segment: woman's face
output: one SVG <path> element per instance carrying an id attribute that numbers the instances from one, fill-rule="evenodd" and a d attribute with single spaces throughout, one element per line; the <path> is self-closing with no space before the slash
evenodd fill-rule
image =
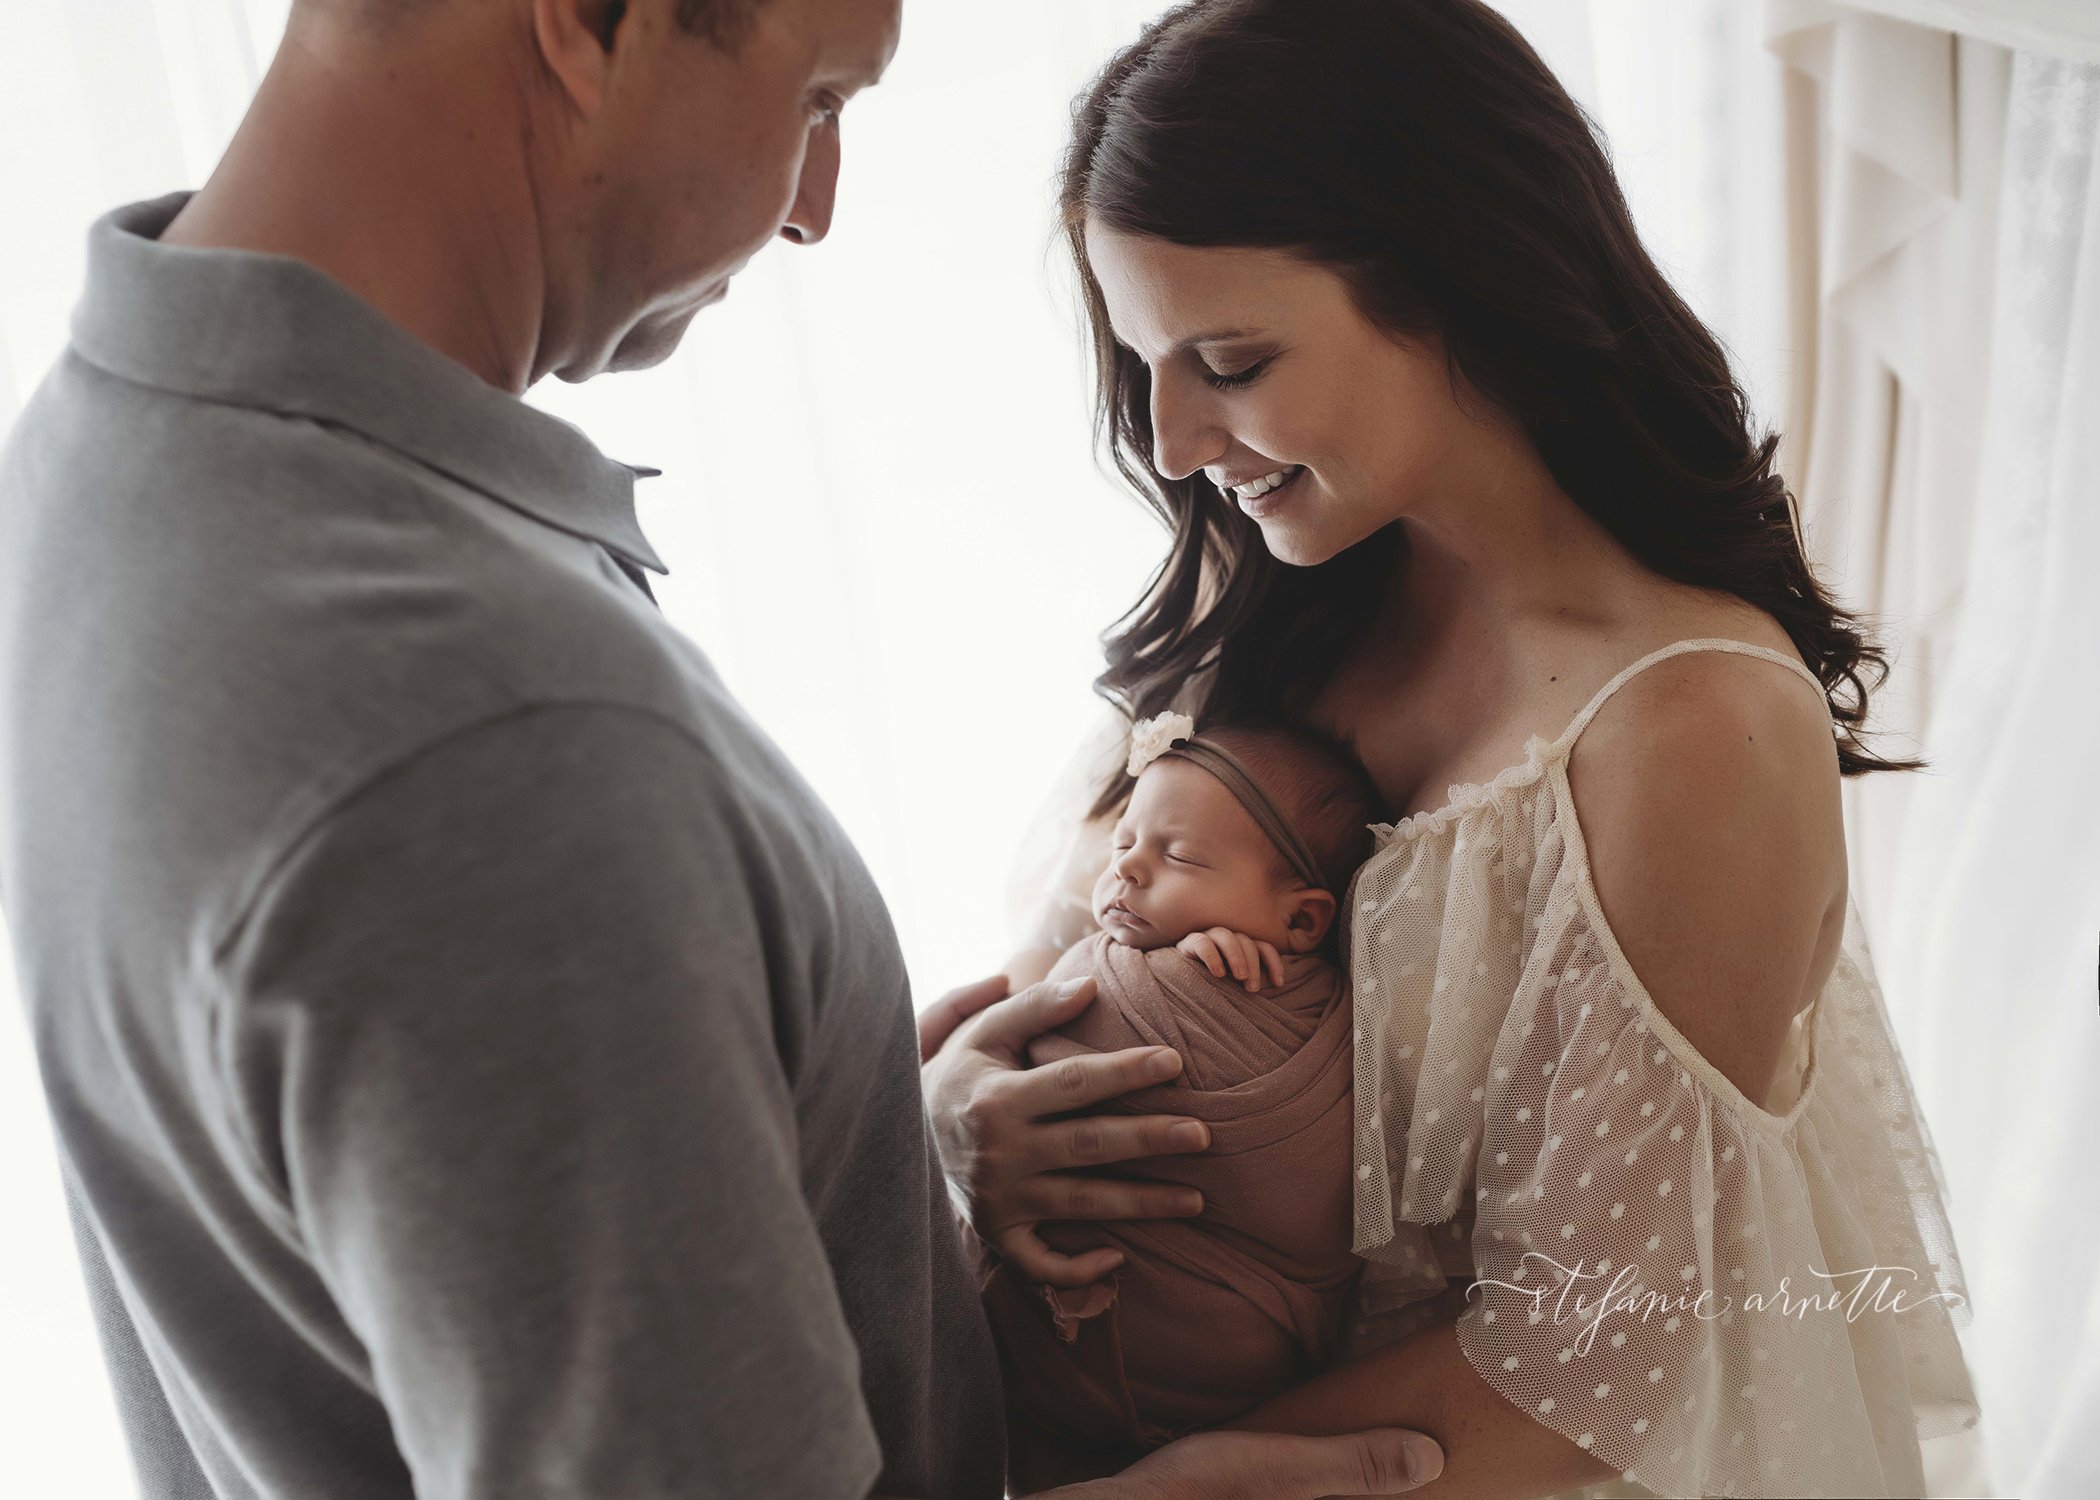
<path id="1" fill-rule="evenodd" d="M 1238 248 L 1193 248 L 1087 224 L 1087 252 L 1118 342 L 1146 361 L 1151 371 L 1155 469 L 1179 480 L 1200 471 L 1259 525 L 1271 554 L 1295 566 L 1317 565 L 1448 490 L 1468 445 L 1483 435 L 1480 422 L 1457 404 L 1441 338 L 1432 335 L 1401 342 L 1364 318 L 1338 274 L 1286 252 Z"/>

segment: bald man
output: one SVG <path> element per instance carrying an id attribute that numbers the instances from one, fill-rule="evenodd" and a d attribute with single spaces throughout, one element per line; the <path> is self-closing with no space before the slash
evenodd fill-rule
<path id="1" fill-rule="evenodd" d="M 0 884 L 104 1347 L 146 1496 L 354 1500 L 997 1499 L 1006 1463 L 998 1370 L 920 1097 L 913 1003 L 884 904 L 839 826 L 649 596 L 660 561 L 634 519 L 634 470 L 517 398 L 536 380 L 656 365 L 762 247 L 825 238 L 839 165 L 841 110 L 884 72 L 899 39 L 896 0 L 297 0 L 278 56 L 206 187 L 124 207 L 95 223 L 72 341 L 0 452 Z M 1319 1439 L 1232 1433 L 1193 1438 L 1068 1498 L 1290 1496 L 1406 1490 L 1406 1434 Z M 1133 1059 L 1109 1059 L 1103 1096 L 1146 1084 Z M 995 994 L 984 988 L 937 1008 L 936 1034 Z"/>

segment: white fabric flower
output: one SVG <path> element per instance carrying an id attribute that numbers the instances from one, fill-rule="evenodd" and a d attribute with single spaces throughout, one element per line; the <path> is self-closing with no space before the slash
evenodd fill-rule
<path id="1" fill-rule="evenodd" d="M 1194 719 L 1186 713 L 1168 711 L 1137 723 L 1131 731 L 1131 746 L 1127 767 L 1128 774 L 1135 777 L 1177 742 L 1191 738 L 1195 732 Z"/>

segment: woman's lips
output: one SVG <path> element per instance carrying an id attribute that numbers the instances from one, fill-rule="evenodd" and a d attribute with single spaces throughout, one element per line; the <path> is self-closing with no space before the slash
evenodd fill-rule
<path id="1" fill-rule="evenodd" d="M 1237 502 L 1242 511 L 1251 518 L 1259 519 L 1281 508 L 1290 498 L 1296 487 L 1304 478 L 1308 470 L 1301 466 L 1284 483 L 1255 498 L 1242 498 Z"/>

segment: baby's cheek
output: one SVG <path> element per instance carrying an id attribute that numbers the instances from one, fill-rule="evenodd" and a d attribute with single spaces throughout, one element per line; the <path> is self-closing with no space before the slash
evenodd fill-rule
<path id="1" fill-rule="evenodd" d="M 1178 884 L 1170 902 L 1162 902 L 1163 909 L 1154 916 L 1155 923 L 1163 933 L 1171 933 L 1175 943 L 1192 933 L 1203 932 L 1215 927 L 1232 927 L 1235 906 L 1230 885 L 1214 876 L 1187 878 Z"/>

